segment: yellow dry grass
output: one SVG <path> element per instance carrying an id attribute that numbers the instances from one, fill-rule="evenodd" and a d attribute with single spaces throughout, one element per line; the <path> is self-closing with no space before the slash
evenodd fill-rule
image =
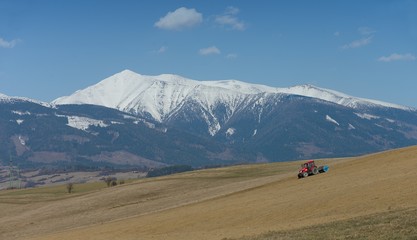
<path id="1" fill-rule="evenodd" d="M 270 231 L 282 231 L 322 224 L 401 209 L 417 209 L 417 146 L 355 158 L 320 160 L 318 164 L 329 164 L 330 172 L 298 180 L 296 176 L 300 162 L 293 162 L 240 166 L 191 172 L 161 178 L 147 179 L 111 188 L 83 187 L 87 190 L 80 191 L 81 186 L 75 185 L 75 194 L 65 194 L 65 186 L 62 186 L 62 193 L 56 189 L 46 193 L 36 192 L 42 190 L 6 191 L 0 193 L 0 239 L 185 239 L 212 239 L 235 238 L 260 234 Z"/>

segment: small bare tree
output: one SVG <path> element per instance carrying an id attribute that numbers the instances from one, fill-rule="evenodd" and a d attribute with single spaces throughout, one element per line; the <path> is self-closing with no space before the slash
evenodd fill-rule
<path id="1" fill-rule="evenodd" d="M 104 179 L 104 180 L 106 183 L 108 187 L 115 186 L 117 185 L 117 178 L 113 177 L 110 177 L 110 176 Z"/>
<path id="2" fill-rule="evenodd" d="M 117 186 L 117 180 L 113 180 L 111 183 L 111 186 Z"/>
<path id="3" fill-rule="evenodd" d="M 72 193 L 74 187 L 73 183 L 67 183 L 66 187 L 68 192 L 68 193 Z"/>

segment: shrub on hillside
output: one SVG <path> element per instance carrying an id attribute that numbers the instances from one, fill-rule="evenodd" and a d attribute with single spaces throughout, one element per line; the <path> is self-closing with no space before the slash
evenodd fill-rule
<path id="1" fill-rule="evenodd" d="M 109 177 L 111 176 L 104 178 L 104 182 L 106 183 L 108 187 L 112 186 L 116 186 L 117 184 L 117 178 L 115 177 Z"/>

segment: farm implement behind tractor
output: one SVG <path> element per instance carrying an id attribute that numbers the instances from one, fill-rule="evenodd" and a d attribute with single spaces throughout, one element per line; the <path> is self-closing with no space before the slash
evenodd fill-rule
<path id="1" fill-rule="evenodd" d="M 327 165 L 317 167 L 314 161 L 315 160 L 310 160 L 302 164 L 298 174 L 298 178 L 303 178 L 307 177 L 311 175 L 315 175 L 321 173 L 327 172 L 329 168 Z"/>

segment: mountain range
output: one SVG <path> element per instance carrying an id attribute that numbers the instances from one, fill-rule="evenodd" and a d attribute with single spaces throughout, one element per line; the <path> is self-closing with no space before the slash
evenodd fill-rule
<path id="1" fill-rule="evenodd" d="M 156 167 L 175 164 L 185 164 L 194 166 L 221 165 L 250 162 L 265 162 L 315 158 L 351 156 L 417 144 L 417 111 L 412 108 L 390 103 L 354 97 L 335 91 L 308 85 L 303 85 L 287 88 L 278 88 L 241 82 L 236 80 L 208 81 L 198 81 L 171 74 L 148 76 L 126 70 L 107 78 L 94 85 L 78 91 L 69 96 L 60 97 L 49 104 L 25 98 L 17 98 L 0 95 L 0 138 L 5 144 L 0 147 L 0 156 L 6 165 L 9 154 L 24 166 L 54 165 L 67 166 L 81 165 L 96 166 L 133 166 Z"/>

